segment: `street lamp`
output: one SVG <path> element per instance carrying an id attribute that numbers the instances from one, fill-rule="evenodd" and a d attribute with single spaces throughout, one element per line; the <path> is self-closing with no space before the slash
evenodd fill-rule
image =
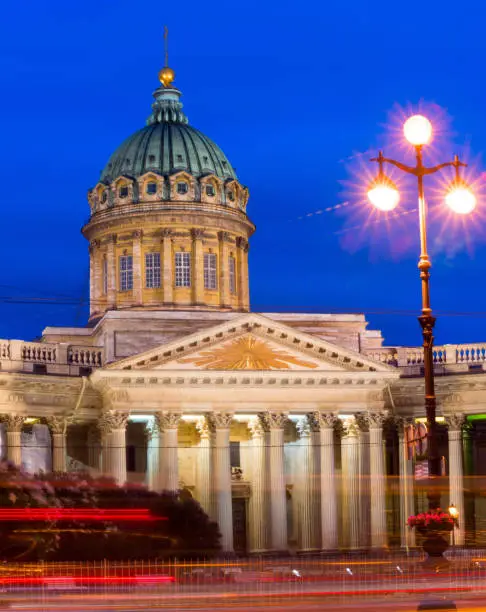
<path id="1" fill-rule="evenodd" d="M 452 545 L 454 549 L 455 547 L 455 530 L 456 526 L 458 523 L 459 512 L 457 508 L 456 508 L 454 504 L 451 504 L 448 509 L 448 511 L 454 522 L 453 528 L 452 531 Z"/>
<path id="2" fill-rule="evenodd" d="M 430 479 L 440 475 L 440 459 L 438 452 L 436 418 L 436 399 L 434 385 L 433 356 L 433 330 L 436 320 L 432 313 L 430 302 L 429 280 L 431 263 L 427 247 L 427 207 L 425 202 L 423 180 L 425 176 L 433 174 L 445 167 L 454 167 L 455 177 L 449 187 L 445 200 L 450 209 L 459 214 L 468 214 L 476 207 L 476 199 L 470 188 L 460 175 L 460 168 L 466 166 L 456 155 L 453 161 L 430 167 L 423 166 L 423 148 L 432 138 L 432 123 L 423 115 L 414 115 L 404 123 L 404 137 L 415 147 L 416 161 L 415 166 L 409 166 L 395 160 L 384 157 L 380 150 L 378 157 L 370 160 L 378 163 L 378 173 L 375 179 L 369 186 L 368 195 L 370 202 L 377 208 L 383 211 L 392 211 L 399 203 L 399 193 L 397 187 L 384 172 L 384 163 L 391 164 L 400 170 L 417 178 L 418 186 L 418 202 L 420 241 L 420 255 L 418 264 L 422 288 L 422 313 L 419 319 L 423 336 L 425 392 L 425 404 L 428 434 L 428 466 Z M 431 486 L 428 496 L 430 509 L 435 509 L 440 504 Z"/>

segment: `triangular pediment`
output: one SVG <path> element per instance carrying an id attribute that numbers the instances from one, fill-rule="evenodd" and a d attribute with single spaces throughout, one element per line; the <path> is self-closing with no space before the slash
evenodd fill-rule
<path id="1" fill-rule="evenodd" d="M 366 372 L 391 372 L 396 370 L 387 365 L 376 362 L 356 352 L 348 350 L 257 314 L 246 314 L 233 320 L 179 339 L 134 356 L 107 365 L 104 369 L 129 370 L 218 370 L 222 371 L 241 370 L 298 370 L 321 371 Z"/>

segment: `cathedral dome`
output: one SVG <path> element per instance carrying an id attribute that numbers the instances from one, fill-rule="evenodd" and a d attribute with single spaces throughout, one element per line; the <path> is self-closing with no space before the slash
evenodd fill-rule
<path id="1" fill-rule="evenodd" d="M 234 169 L 221 149 L 200 131 L 190 126 L 180 101 L 181 93 L 173 84 L 174 71 L 166 65 L 159 73 L 160 87 L 155 91 L 151 114 L 144 127 L 135 132 L 115 150 L 101 174 L 100 181 L 87 193 L 91 214 L 82 231 L 90 243 L 90 318 L 94 321 L 110 310 L 128 309 L 157 310 L 161 309 L 249 311 L 248 262 L 248 240 L 256 228 L 247 215 L 248 189 L 238 181 Z"/>
<path id="2" fill-rule="evenodd" d="M 167 100 L 167 90 L 161 89 L 156 92 L 156 100 L 154 112 L 148 120 L 149 124 L 136 132 L 124 141 L 111 156 L 101 175 L 101 182 L 109 182 L 121 175 L 137 178 L 149 172 L 167 176 L 175 172 L 184 171 L 197 178 L 208 174 L 212 174 L 222 179 L 236 179 L 236 175 L 228 159 L 219 147 L 200 131 L 187 124 L 187 119 L 180 109 L 174 109 L 172 104 L 169 112 L 157 112 L 157 108 L 163 109 Z M 174 98 L 178 95 L 178 90 L 172 90 Z"/>

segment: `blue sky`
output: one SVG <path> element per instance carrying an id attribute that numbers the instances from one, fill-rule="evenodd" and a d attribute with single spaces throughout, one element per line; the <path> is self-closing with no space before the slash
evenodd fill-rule
<path id="1" fill-rule="evenodd" d="M 88 215 L 86 190 L 94 185 L 111 152 L 132 132 L 145 124 L 162 61 L 162 24 L 170 25 L 170 59 L 190 122 L 220 144 L 250 191 L 249 213 L 258 229 L 251 242 L 251 294 L 253 309 L 261 311 L 367 312 L 371 328 L 381 328 L 388 344 L 420 344 L 420 333 L 414 314 L 420 307 L 417 219 L 412 212 L 416 205 L 413 184 L 405 180 L 399 216 L 387 219 L 370 218 L 361 196 L 369 154 L 379 145 L 411 162 L 410 151 L 401 148 L 391 134 L 403 112 L 420 109 L 429 112 L 439 127 L 429 159 L 442 161 L 456 151 L 474 161 L 474 178 L 480 175 L 486 142 L 484 61 L 486 45 L 483 29 L 486 7 L 477 0 L 458 7 L 447 0 L 405 5 L 350 0 L 346 2 L 272 1 L 162 3 L 145 0 L 62 2 L 45 0 L 41 3 L 16 2 L 3 5 L 0 29 L 0 65 L 3 83 L 0 101 L 0 178 L 2 185 L 0 338 L 33 338 L 47 325 L 83 325 L 87 319 L 88 271 L 87 245 L 78 231 Z M 432 306 L 443 314 L 437 323 L 437 343 L 486 341 L 485 240 L 481 200 L 476 214 L 461 225 L 446 223 L 436 181 L 431 181 Z M 11 297 L 37 298 L 36 304 L 4 304 Z M 305 216 L 328 207 L 333 211 Z"/>

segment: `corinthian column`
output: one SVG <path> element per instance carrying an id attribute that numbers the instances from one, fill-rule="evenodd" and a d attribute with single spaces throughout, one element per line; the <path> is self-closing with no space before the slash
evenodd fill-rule
<path id="1" fill-rule="evenodd" d="M 171 234 L 172 236 L 172 231 L 168 228 L 164 228 L 162 231 L 162 277 L 163 301 L 165 304 L 169 304 L 173 303 L 173 264 L 172 241 Z"/>
<path id="2" fill-rule="evenodd" d="M 160 474 L 161 472 L 162 489 L 166 491 L 176 493 L 179 489 L 178 449 L 178 427 L 181 417 L 181 413 L 167 412 L 162 412 L 157 414 L 157 419 L 159 428 L 163 433 L 163 443 L 160 456 L 161 462 Z"/>
<path id="3" fill-rule="evenodd" d="M 192 252 L 194 276 L 193 289 L 193 301 L 195 305 L 204 304 L 204 265 L 203 240 L 204 230 L 196 228 L 191 231 L 193 242 L 193 248 Z"/>
<path id="4" fill-rule="evenodd" d="M 16 466 L 20 467 L 22 463 L 22 456 L 21 433 L 25 418 L 23 415 L 10 414 L 2 417 L 2 421 L 5 423 L 7 438 L 7 457 L 8 461 Z"/>
<path id="5" fill-rule="evenodd" d="M 109 309 L 116 305 L 117 270 L 116 262 L 115 249 L 117 238 L 115 233 L 108 238 L 107 255 L 107 270 L 108 274 L 107 285 L 107 305 Z"/>
<path id="6" fill-rule="evenodd" d="M 464 492 L 463 461 L 462 436 L 462 427 L 464 423 L 464 416 L 461 414 L 453 414 L 446 417 L 446 422 L 448 426 L 449 473 L 449 502 L 455 505 L 459 514 L 459 526 L 455 533 L 455 539 L 456 545 L 460 546 L 464 545 L 465 536 L 464 521 L 465 515 Z"/>
<path id="7" fill-rule="evenodd" d="M 338 421 L 337 415 L 319 412 L 315 415 L 319 422 L 320 432 L 320 486 L 321 524 L 322 550 L 336 550 L 338 546 L 337 494 L 336 488 L 336 484 L 334 448 L 334 429 Z"/>
<path id="8" fill-rule="evenodd" d="M 359 484 L 358 480 L 359 472 L 359 427 L 355 418 L 352 417 L 343 421 L 344 433 L 341 442 L 342 466 L 343 532 L 345 546 L 351 549 L 359 549 L 360 537 L 359 494 Z"/>
<path id="9" fill-rule="evenodd" d="M 240 310 L 249 311 L 249 291 L 248 268 L 248 252 L 249 248 L 248 241 L 242 237 L 237 238 L 238 256 L 238 272 L 237 276 L 238 280 L 238 299 Z"/>
<path id="10" fill-rule="evenodd" d="M 298 489 L 299 505 L 299 518 L 300 536 L 299 549 L 302 551 L 314 551 L 319 549 L 318 538 L 320 526 L 317 519 L 318 513 L 316 502 L 315 488 L 317 475 L 315 469 L 315 447 L 312 434 L 316 429 L 316 423 L 313 415 L 308 415 L 297 422 L 297 427 L 300 434 L 301 442 L 301 481 Z"/>
<path id="11" fill-rule="evenodd" d="M 262 416 L 270 433 L 270 451 L 269 455 L 270 461 L 269 471 L 270 479 L 269 487 L 270 495 L 270 517 L 271 541 L 270 543 L 272 551 L 281 552 L 287 551 L 288 547 L 287 518 L 287 500 L 285 476 L 284 461 L 284 428 L 288 418 L 286 414 L 268 412 Z"/>
<path id="12" fill-rule="evenodd" d="M 133 300 L 135 304 L 142 304 L 143 276 L 142 251 L 142 242 L 143 234 L 142 230 L 137 230 L 132 233 L 133 243 Z"/>
<path id="13" fill-rule="evenodd" d="M 220 231 L 218 235 L 219 239 L 219 247 L 220 255 L 219 259 L 220 269 L 220 281 L 219 285 L 220 289 L 220 303 L 221 307 L 229 306 L 230 302 L 229 285 L 229 253 L 228 248 L 229 236 L 227 232 Z"/>
<path id="14" fill-rule="evenodd" d="M 47 418 L 47 423 L 51 433 L 52 439 L 52 472 L 65 472 L 67 468 L 66 440 L 68 420 L 63 416 L 59 416 L 55 415 Z"/>
<path id="15" fill-rule="evenodd" d="M 231 475 L 230 452 L 230 443 L 229 439 L 230 431 L 230 426 L 233 418 L 233 414 L 221 413 L 212 413 L 211 418 L 215 433 L 214 440 L 214 475 L 216 511 L 216 516 L 221 534 L 221 546 L 223 552 L 233 552 L 233 525 L 232 502 Z"/>
<path id="16" fill-rule="evenodd" d="M 365 417 L 369 428 L 370 440 L 370 481 L 371 503 L 372 507 L 371 512 L 371 546 L 375 549 L 383 548 L 387 546 L 386 503 L 385 478 L 384 452 L 383 441 L 383 427 L 386 417 L 386 413 L 368 412 Z"/>
<path id="17" fill-rule="evenodd" d="M 159 492 L 161 491 L 160 482 L 160 434 L 157 422 L 152 423 L 147 423 L 145 428 L 147 443 L 147 476 L 146 480 L 148 488 L 153 491 Z"/>
<path id="18" fill-rule="evenodd" d="M 266 454 L 265 441 L 266 435 L 264 422 L 260 416 L 254 416 L 249 421 L 248 426 L 252 435 L 251 443 L 252 447 L 252 471 L 251 494 L 249 502 L 249 536 L 250 544 L 249 548 L 251 553 L 255 553 L 264 552 L 267 548 L 267 529 L 268 525 L 267 521 L 266 488 Z"/>
<path id="19" fill-rule="evenodd" d="M 198 501 L 210 518 L 215 519 L 213 487 L 213 438 L 214 436 L 209 415 L 206 415 L 197 420 L 196 426 L 200 435 L 199 449 L 197 457 L 196 470 L 196 481 Z"/>
<path id="20" fill-rule="evenodd" d="M 111 411 L 104 414 L 104 419 L 105 429 L 109 431 L 109 446 L 108 450 L 110 475 L 116 482 L 120 486 L 124 485 L 127 479 L 126 458 L 126 426 L 128 418 L 128 413 L 117 411 Z"/>

